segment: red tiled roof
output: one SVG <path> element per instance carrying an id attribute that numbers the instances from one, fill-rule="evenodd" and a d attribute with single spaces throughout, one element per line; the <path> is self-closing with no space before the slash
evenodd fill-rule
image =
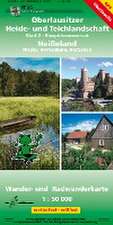
<path id="1" fill-rule="evenodd" d="M 85 138 L 87 134 L 87 132 L 83 131 L 74 131 L 70 133 L 67 137 L 67 139 L 81 138 Z"/>

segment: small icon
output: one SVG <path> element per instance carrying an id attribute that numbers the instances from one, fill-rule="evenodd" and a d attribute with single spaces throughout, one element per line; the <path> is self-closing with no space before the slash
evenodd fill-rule
<path id="1" fill-rule="evenodd" d="M 10 7 L 10 12 L 12 16 L 19 16 L 20 14 L 20 7 Z"/>
<path id="2" fill-rule="evenodd" d="M 108 3 L 110 2 L 105 2 L 105 4 L 108 9 L 112 9 L 112 6 Z"/>
<path id="3" fill-rule="evenodd" d="M 19 205 L 31 205 L 35 203 L 32 201 L 28 201 L 24 200 L 20 201 L 18 197 L 19 196 L 14 196 L 10 201 L 6 201 L 5 204 L 6 204 L 10 207 L 8 208 L 12 208 Z"/>
<path id="4" fill-rule="evenodd" d="M 30 163 L 30 161 L 32 162 L 35 158 L 36 160 L 37 154 L 32 152 L 32 150 L 40 145 L 40 142 L 43 136 L 42 133 L 37 133 L 35 137 L 35 143 L 32 142 L 32 140 L 31 135 L 27 134 L 29 135 L 25 134 L 20 134 L 20 135 L 18 139 L 18 144 L 17 142 L 16 146 L 18 149 L 18 151 L 16 155 L 15 159 L 23 159 L 25 162 L 26 164 L 29 160 Z"/>
<path id="5" fill-rule="evenodd" d="M 14 197 L 9 203 L 9 207 L 11 208 L 17 205 L 18 201 L 18 196 L 14 196 Z"/>

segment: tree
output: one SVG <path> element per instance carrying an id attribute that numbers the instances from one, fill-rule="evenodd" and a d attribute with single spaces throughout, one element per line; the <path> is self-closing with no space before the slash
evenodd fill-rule
<path id="1" fill-rule="evenodd" d="M 3 62 L 0 66 L 0 72 L 1 84 L 0 84 L 2 91 L 0 92 L 4 95 L 2 96 L 10 96 L 11 94 L 11 97 L 14 93 L 15 87 L 15 78 L 14 71 L 7 63 Z"/>
<path id="2" fill-rule="evenodd" d="M 97 76 L 96 78 L 94 91 L 93 96 L 95 98 L 102 98 L 106 97 L 106 93 L 107 89 L 106 84 L 102 79 L 101 77 Z"/>
<path id="3" fill-rule="evenodd" d="M 69 90 L 70 89 L 73 87 L 73 80 L 67 79 L 62 79 L 62 91 L 63 97 Z"/>
<path id="4" fill-rule="evenodd" d="M 4 63 L 0 64 L 0 95 L 3 96 L 34 96 L 43 95 L 59 97 L 59 75 L 54 72 L 43 71 L 39 73 L 40 72 L 34 71 L 23 71 L 20 69 L 16 70 L 12 68 L 7 63 L 3 62 Z"/>

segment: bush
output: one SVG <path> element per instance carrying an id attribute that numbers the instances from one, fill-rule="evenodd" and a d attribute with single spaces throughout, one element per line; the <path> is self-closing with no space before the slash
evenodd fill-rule
<path id="1" fill-rule="evenodd" d="M 31 169 L 40 170 L 52 170 L 59 169 L 59 159 L 58 154 L 51 149 L 52 148 L 48 149 L 46 148 L 48 147 L 44 148 L 43 148 L 41 152 L 39 154 L 36 160 L 34 160 L 34 161 L 31 165 Z"/>

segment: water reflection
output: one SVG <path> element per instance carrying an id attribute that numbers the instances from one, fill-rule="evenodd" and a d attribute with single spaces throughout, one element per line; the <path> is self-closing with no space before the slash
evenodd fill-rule
<path id="1" fill-rule="evenodd" d="M 5 134 L 4 135 L 0 137 L 0 141 L 5 144 L 12 145 L 14 145 L 17 141 L 19 137 L 20 134 L 30 134 L 32 138 L 32 140 L 33 142 L 37 133 L 38 132 L 42 132 L 43 136 L 42 141 L 41 139 L 40 147 L 42 146 L 46 147 L 48 145 L 52 147 L 54 149 L 52 150 L 58 151 L 59 149 L 59 139 L 58 134 L 56 134 L 55 130 L 51 127 L 47 127 L 44 125 L 40 127 L 40 129 L 35 128 L 24 130 L 20 132 L 20 131 L 15 133 Z"/>

